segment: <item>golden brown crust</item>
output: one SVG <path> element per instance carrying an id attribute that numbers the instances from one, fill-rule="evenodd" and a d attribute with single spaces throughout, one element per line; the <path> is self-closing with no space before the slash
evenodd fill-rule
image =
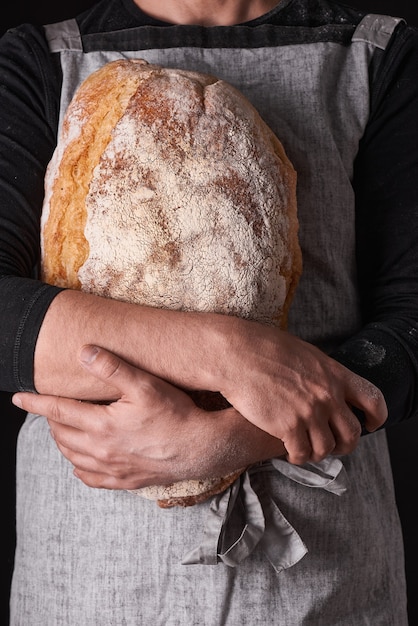
<path id="1" fill-rule="evenodd" d="M 42 226 L 42 276 L 46 282 L 151 306 L 232 314 L 285 328 L 292 297 L 302 270 L 296 203 L 296 174 L 280 142 L 251 104 L 236 89 L 212 76 L 151 65 L 143 61 L 120 60 L 106 65 L 88 77 L 74 96 L 66 114 L 56 150 L 47 171 Z M 182 496 L 175 485 L 161 496 L 150 489 L 160 506 L 189 506 L 225 489 L 236 477 L 223 479 L 185 482 Z M 221 395 L 195 391 L 193 400 L 208 411 L 227 407 Z"/>
<path id="2" fill-rule="evenodd" d="M 50 200 L 48 216 L 44 215 L 42 272 L 45 281 L 53 284 L 80 289 L 80 284 L 77 272 L 88 256 L 89 248 L 84 232 L 87 215 L 85 203 L 93 170 L 98 164 L 101 156 L 111 137 L 112 130 L 125 111 L 129 100 L 137 89 L 141 76 L 136 70 L 137 64 L 143 65 L 143 61 L 122 62 L 114 66 L 114 71 L 109 71 L 107 65 L 90 75 L 85 81 L 70 105 L 64 120 L 59 145 L 46 177 L 46 195 Z"/>

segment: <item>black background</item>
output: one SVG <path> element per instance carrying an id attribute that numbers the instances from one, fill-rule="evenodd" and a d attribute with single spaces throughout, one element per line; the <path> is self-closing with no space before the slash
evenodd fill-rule
<path id="1" fill-rule="evenodd" d="M 417 457 L 418 443 L 418 419 L 393 427 L 388 432 L 399 509 L 405 538 L 410 626 L 418 625 L 418 599 L 416 595 L 418 576 L 418 536 L 415 530 L 413 509 L 415 496 L 417 492 L 415 481 L 418 477 L 415 461 Z M 2 418 L 4 434 L 2 438 L 2 482 L 1 489 L 5 519 L 3 519 L 3 565 L 0 604 L 0 624 L 8 625 L 8 601 L 10 577 L 12 569 L 15 537 L 14 499 L 15 442 L 24 414 L 12 405 L 8 394 L 0 393 L 0 417 Z M 0 24 L 0 34 L 10 27 L 25 22 L 40 24 L 50 23 L 71 17 L 91 6 L 95 0 L 77 0 L 58 2 L 54 5 L 44 2 L 38 3 L 33 0 L 14 0 L 7 5 L 7 18 L 6 11 L 1 11 Z M 410 23 L 418 27 L 418 4 L 413 0 L 351 0 L 345 3 L 373 13 L 385 13 L 404 18 Z"/>

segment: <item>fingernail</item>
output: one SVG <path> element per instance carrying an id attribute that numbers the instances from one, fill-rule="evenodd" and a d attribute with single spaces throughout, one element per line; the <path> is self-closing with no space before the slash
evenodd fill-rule
<path id="1" fill-rule="evenodd" d="M 99 351 L 99 348 L 95 346 L 85 346 L 81 349 L 80 354 L 80 358 L 81 362 L 88 364 L 89 364 L 95 360 Z"/>
<path id="2" fill-rule="evenodd" d="M 11 400 L 13 404 L 19 408 L 22 408 L 22 404 L 21 400 L 19 396 L 12 396 L 12 398 Z"/>

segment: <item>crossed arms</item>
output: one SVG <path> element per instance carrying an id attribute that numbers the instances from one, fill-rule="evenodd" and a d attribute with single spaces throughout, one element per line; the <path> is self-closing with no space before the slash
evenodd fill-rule
<path id="1" fill-rule="evenodd" d="M 76 475 L 91 487 L 128 489 L 186 479 L 222 475 L 239 467 L 275 456 L 286 455 L 289 461 L 296 464 L 320 460 L 329 454 L 346 454 L 354 450 L 360 438 L 361 426 L 351 407 L 364 411 L 366 427 L 370 432 L 381 426 L 388 415 L 382 393 L 374 386 L 313 346 L 285 332 L 256 323 L 222 315 L 159 310 L 110 300 L 66 289 L 53 300 L 42 325 L 35 351 L 35 385 L 39 394 L 19 393 L 13 399 L 25 410 L 47 416 L 57 446 L 74 466 Z M 232 406 L 222 411 L 205 411 L 197 407 L 186 393 L 186 389 L 205 389 L 221 392 Z M 86 345 L 101 346 L 102 350 L 90 350 Z"/>

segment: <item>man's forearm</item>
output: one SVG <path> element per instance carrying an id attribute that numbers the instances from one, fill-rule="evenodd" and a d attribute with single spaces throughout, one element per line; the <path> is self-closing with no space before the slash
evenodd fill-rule
<path id="1" fill-rule="evenodd" d="M 81 399 L 104 400 L 114 398 L 117 392 L 86 373 L 79 363 L 79 353 L 82 346 L 89 343 L 99 345 L 113 352 L 131 363 L 182 387 L 217 391 L 215 371 L 220 369 L 218 365 L 220 356 L 222 333 L 227 333 L 226 324 L 231 325 L 233 321 L 222 316 L 178 312 L 149 308 L 107 299 L 75 291 L 68 290 L 59 294 L 52 303 L 46 315 L 40 331 L 35 351 L 34 373 L 37 392 Z"/>

